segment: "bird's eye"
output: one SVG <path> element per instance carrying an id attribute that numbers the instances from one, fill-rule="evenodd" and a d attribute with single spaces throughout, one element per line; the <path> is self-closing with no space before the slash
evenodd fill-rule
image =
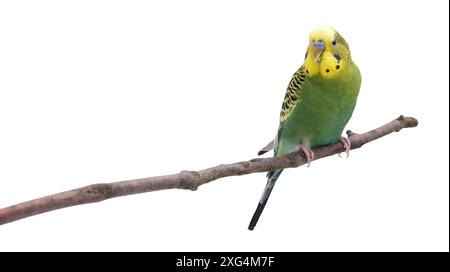
<path id="1" fill-rule="evenodd" d="M 336 44 L 336 40 L 333 40 L 332 42 L 332 46 L 335 46 Z"/>

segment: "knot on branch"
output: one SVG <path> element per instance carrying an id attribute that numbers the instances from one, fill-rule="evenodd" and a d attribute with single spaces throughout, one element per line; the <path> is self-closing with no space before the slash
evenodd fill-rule
<path id="1" fill-rule="evenodd" d="M 110 197 L 112 197 L 114 194 L 111 184 L 102 183 L 100 184 L 95 184 L 87 188 L 87 193 L 89 194 L 100 195 Z"/>
<path id="2" fill-rule="evenodd" d="M 358 135 L 359 134 L 352 132 L 354 131 L 348 130 L 347 129 L 346 133 L 348 137 L 350 137 L 354 135 Z"/>
<path id="3" fill-rule="evenodd" d="M 361 134 L 356 133 L 350 130 L 347 130 L 346 133 L 351 145 L 351 149 L 359 148 L 363 146 L 365 143 L 361 138 Z"/>
<path id="4" fill-rule="evenodd" d="M 82 198 L 85 196 L 93 201 L 101 201 L 110 198 L 115 197 L 116 195 L 112 185 L 107 183 L 98 183 L 100 184 L 95 184 L 85 187 L 77 193 L 81 196 L 79 197 Z"/>
<path id="5" fill-rule="evenodd" d="M 194 191 L 198 189 L 199 184 L 201 180 L 201 178 L 200 174 L 196 171 L 187 171 L 185 170 L 180 172 L 181 177 L 179 185 L 180 190 L 181 189 L 188 189 Z"/>

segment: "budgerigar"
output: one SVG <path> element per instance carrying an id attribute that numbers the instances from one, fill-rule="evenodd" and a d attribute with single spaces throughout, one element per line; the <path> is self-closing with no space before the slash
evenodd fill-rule
<path id="1" fill-rule="evenodd" d="M 279 156 L 300 150 L 304 153 L 308 166 L 314 158 L 314 154 L 311 149 L 320 146 L 340 141 L 346 150 L 347 156 L 350 149 L 350 143 L 347 138 L 340 136 L 354 110 L 361 83 L 361 76 L 358 68 L 351 58 L 349 46 L 342 36 L 331 27 L 319 27 L 310 33 L 308 50 L 303 64 L 294 74 L 288 86 L 281 109 L 280 124 L 276 138 L 259 152 L 260 155 L 274 148 L 274 156 Z M 268 181 L 249 226 L 249 230 L 253 230 L 267 202 L 271 192 L 283 169 L 267 172 Z"/>

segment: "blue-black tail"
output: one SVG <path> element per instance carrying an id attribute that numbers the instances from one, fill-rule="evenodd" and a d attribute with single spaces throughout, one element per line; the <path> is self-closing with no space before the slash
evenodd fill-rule
<path id="1" fill-rule="evenodd" d="M 267 175 L 268 180 L 265 188 L 257 207 L 251 220 L 248 228 L 249 230 L 253 230 L 257 223 L 264 209 L 272 190 L 278 178 L 281 174 L 283 170 L 282 168 L 281 170 L 277 170 L 269 171 Z"/>

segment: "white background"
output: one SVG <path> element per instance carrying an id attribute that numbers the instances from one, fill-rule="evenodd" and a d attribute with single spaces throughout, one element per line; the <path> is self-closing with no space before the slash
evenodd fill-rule
<path id="1" fill-rule="evenodd" d="M 302 63 L 310 30 L 322 24 L 337 28 L 350 44 L 354 59 L 362 71 L 363 82 L 358 103 L 348 128 L 363 133 L 403 114 L 419 118 L 419 127 L 388 136 L 352 152 L 349 159 L 333 157 L 313 162 L 311 167 L 286 170 L 280 179 L 255 231 L 249 233 L 247 226 L 266 182 L 264 173 L 222 179 L 201 187 L 196 192 L 177 190 L 164 191 L 113 199 L 101 203 L 64 209 L 0 226 L 0 251 L 47 250 L 172 251 L 449 251 L 448 119 L 449 71 L 448 1 L 157 1 L 89 1 L 1 1 L 0 6 L 0 207 L 97 182 L 109 182 L 200 169 L 219 164 L 251 159 L 276 133 L 281 102 L 290 77 Z"/>

